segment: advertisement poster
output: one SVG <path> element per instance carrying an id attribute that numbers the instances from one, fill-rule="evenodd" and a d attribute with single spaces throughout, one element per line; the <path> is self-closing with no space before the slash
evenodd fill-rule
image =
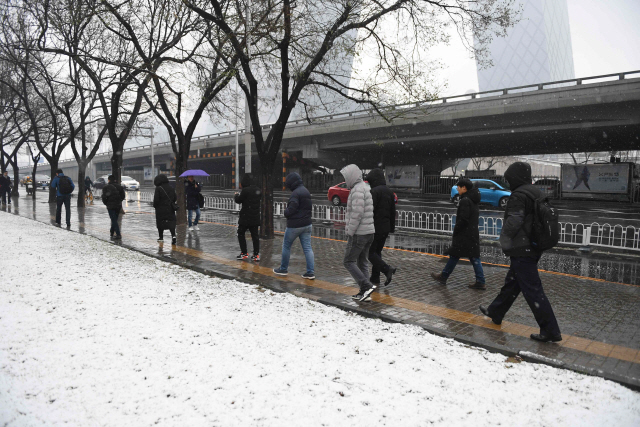
<path id="1" fill-rule="evenodd" d="M 151 181 L 153 180 L 152 173 L 152 168 L 150 167 L 144 167 L 144 180 L 147 181 Z M 155 168 L 156 172 L 154 176 L 157 176 L 159 173 L 159 171 L 157 167 Z"/>
<path id="2" fill-rule="evenodd" d="M 597 193 L 614 194 L 619 194 L 623 195 L 628 193 L 629 185 L 629 176 L 630 168 L 628 163 L 614 163 L 610 164 L 594 164 L 580 165 L 562 164 L 562 193 L 593 194 Z"/>
<path id="3" fill-rule="evenodd" d="M 421 188 L 421 168 L 418 164 L 412 166 L 389 166 L 385 168 L 385 171 L 388 187 L 406 188 Z"/>

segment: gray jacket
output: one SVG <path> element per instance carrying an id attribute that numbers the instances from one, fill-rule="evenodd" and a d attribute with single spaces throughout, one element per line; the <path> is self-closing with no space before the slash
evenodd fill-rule
<path id="1" fill-rule="evenodd" d="M 348 198 L 346 215 L 345 220 L 346 223 L 345 230 L 348 236 L 374 234 L 375 230 L 374 223 L 374 207 L 369 185 L 363 181 L 361 170 L 354 164 L 350 164 L 341 170 L 341 174 L 344 176 L 347 187 L 351 190 Z"/>

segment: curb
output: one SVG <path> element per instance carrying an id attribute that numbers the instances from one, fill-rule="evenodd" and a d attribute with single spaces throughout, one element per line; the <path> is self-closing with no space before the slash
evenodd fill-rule
<path id="1" fill-rule="evenodd" d="M 439 328 L 427 326 L 414 322 L 404 320 L 376 312 L 357 306 L 353 306 L 340 302 L 330 301 L 323 298 L 313 299 L 324 305 L 334 307 L 344 311 L 355 313 L 364 317 L 376 319 L 389 323 L 399 323 L 408 325 L 417 326 L 432 334 L 445 338 L 452 339 L 463 344 L 481 348 L 490 352 L 501 354 L 508 357 L 519 357 L 526 362 L 540 364 L 601 378 L 615 382 L 632 390 L 640 392 L 640 378 L 630 378 L 579 365 L 565 363 L 559 360 L 545 357 L 531 352 L 519 350 L 482 340 L 449 332 Z M 192 265 L 186 262 L 180 261 L 171 257 L 152 254 L 123 243 L 119 243 L 114 245 L 158 260 L 168 262 L 208 276 L 245 283 L 262 287 L 277 293 L 290 293 L 295 296 L 310 299 L 299 293 L 290 292 L 276 284 L 268 284 L 237 277 L 225 272 L 215 269 L 208 269 Z M 16 213 L 8 213 L 46 225 L 51 226 L 49 223 L 20 216 Z M 103 242 L 111 242 L 90 234 L 82 234 L 87 236 Z M 64 230 L 80 234 L 74 230 Z"/>

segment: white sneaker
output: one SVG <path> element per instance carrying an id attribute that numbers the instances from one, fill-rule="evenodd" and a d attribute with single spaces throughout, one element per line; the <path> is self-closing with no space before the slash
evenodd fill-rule
<path id="1" fill-rule="evenodd" d="M 199 231 L 200 230 L 198 226 L 196 224 L 193 228 L 194 230 Z"/>
<path id="2" fill-rule="evenodd" d="M 194 229 L 194 227 L 190 227 L 189 226 L 188 231 L 193 231 Z"/>

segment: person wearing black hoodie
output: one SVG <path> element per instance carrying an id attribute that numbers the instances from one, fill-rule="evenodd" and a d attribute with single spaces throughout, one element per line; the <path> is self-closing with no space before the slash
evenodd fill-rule
<path id="1" fill-rule="evenodd" d="M 474 269 L 476 279 L 474 283 L 469 285 L 470 289 L 486 290 L 484 274 L 480 258 L 479 225 L 479 205 L 481 198 L 480 192 L 469 178 L 461 178 L 457 184 L 457 189 L 460 196 L 460 201 L 458 205 L 456 216 L 456 223 L 454 227 L 453 234 L 452 244 L 448 251 L 449 259 L 442 272 L 437 274 L 432 272 L 431 277 L 442 284 L 446 284 L 448 278 L 452 273 L 460 258 L 468 258 Z"/>
<path id="2" fill-rule="evenodd" d="M 159 235 L 158 242 L 164 242 L 163 238 L 164 230 L 169 230 L 172 237 L 172 244 L 176 244 L 176 215 L 172 205 L 177 202 L 177 196 L 175 191 L 170 184 L 167 176 L 163 174 L 159 174 L 154 180 L 155 190 L 153 202 L 153 206 L 156 214 L 156 223 Z"/>
<path id="3" fill-rule="evenodd" d="M 188 221 L 188 231 L 199 230 L 198 225 L 201 215 L 199 199 L 199 195 L 201 192 L 201 184 L 196 181 L 195 180 L 194 176 L 188 176 L 187 180 L 185 183 L 185 192 L 187 209 L 188 213 L 187 217 Z M 192 222 L 193 214 L 195 211 L 195 221 Z"/>
<path id="4" fill-rule="evenodd" d="M 234 197 L 235 203 L 242 205 L 239 215 L 237 235 L 239 244 L 241 249 L 241 253 L 236 259 L 243 260 L 249 258 L 245 234 L 248 229 L 251 234 L 253 245 L 253 255 L 251 259 L 256 262 L 260 261 L 259 251 L 260 247 L 259 235 L 261 192 L 259 188 L 252 184 L 252 180 L 250 174 L 245 174 L 242 178 L 240 185 L 242 190 L 240 193 L 235 193 Z"/>
<path id="5" fill-rule="evenodd" d="M 388 286 L 391 282 L 393 274 L 397 271 L 396 267 L 389 266 L 382 258 L 382 251 L 389 233 L 395 233 L 395 219 L 396 213 L 395 200 L 395 196 L 392 190 L 387 187 L 384 171 L 376 168 L 370 171 L 366 178 L 371 188 L 370 192 L 373 200 L 374 214 L 374 226 L 375 230 L 373 242 L 369 250 L 368 258 L 372 265 L 370 282 L 379 287 L 380 281 L 380 273 L 384 274 L 386 278 L 384 285 Z"/>
<path id="6" fill-rule="evenodd" d="M 512 192 L 506 207 L 500 238 L 500 242 L 503 252 L 511 258 L 510 267 L 505 279 L 505 283 L 496 299 L 487 307 L 480 305 L 480 311 L 495 323 L 499 325 L 521 291 L 533 314 L 540 328 L 540 334 L 530 334 L 532 339 L 543 342 L 557 342 L 562 340 L 561 332 L 549 300 L 544 292 L 538 271 L 538 262 L 542 254 L 532 246 L 530 238 L 533 222 L 535 200 L 541 196 L 541 191 L 531 184 L 531 168 L 529 164 L 522 162 L 516 162 L 509 166 L 504 175 L 510 186 Z"/>
<path id="7" fill-rule="evenodd" d="M 108 184 L 102 189 L 102 202 L 106 205 L 111 221 L 110 236 L 115 240 L 121 240 L 121 233 L 118 221 L 119 215 L 122 209 L 122 202 L 126 197 L 125 192 L 122 186 L 116 182 L 113 175 L 108 175 Z"/>

